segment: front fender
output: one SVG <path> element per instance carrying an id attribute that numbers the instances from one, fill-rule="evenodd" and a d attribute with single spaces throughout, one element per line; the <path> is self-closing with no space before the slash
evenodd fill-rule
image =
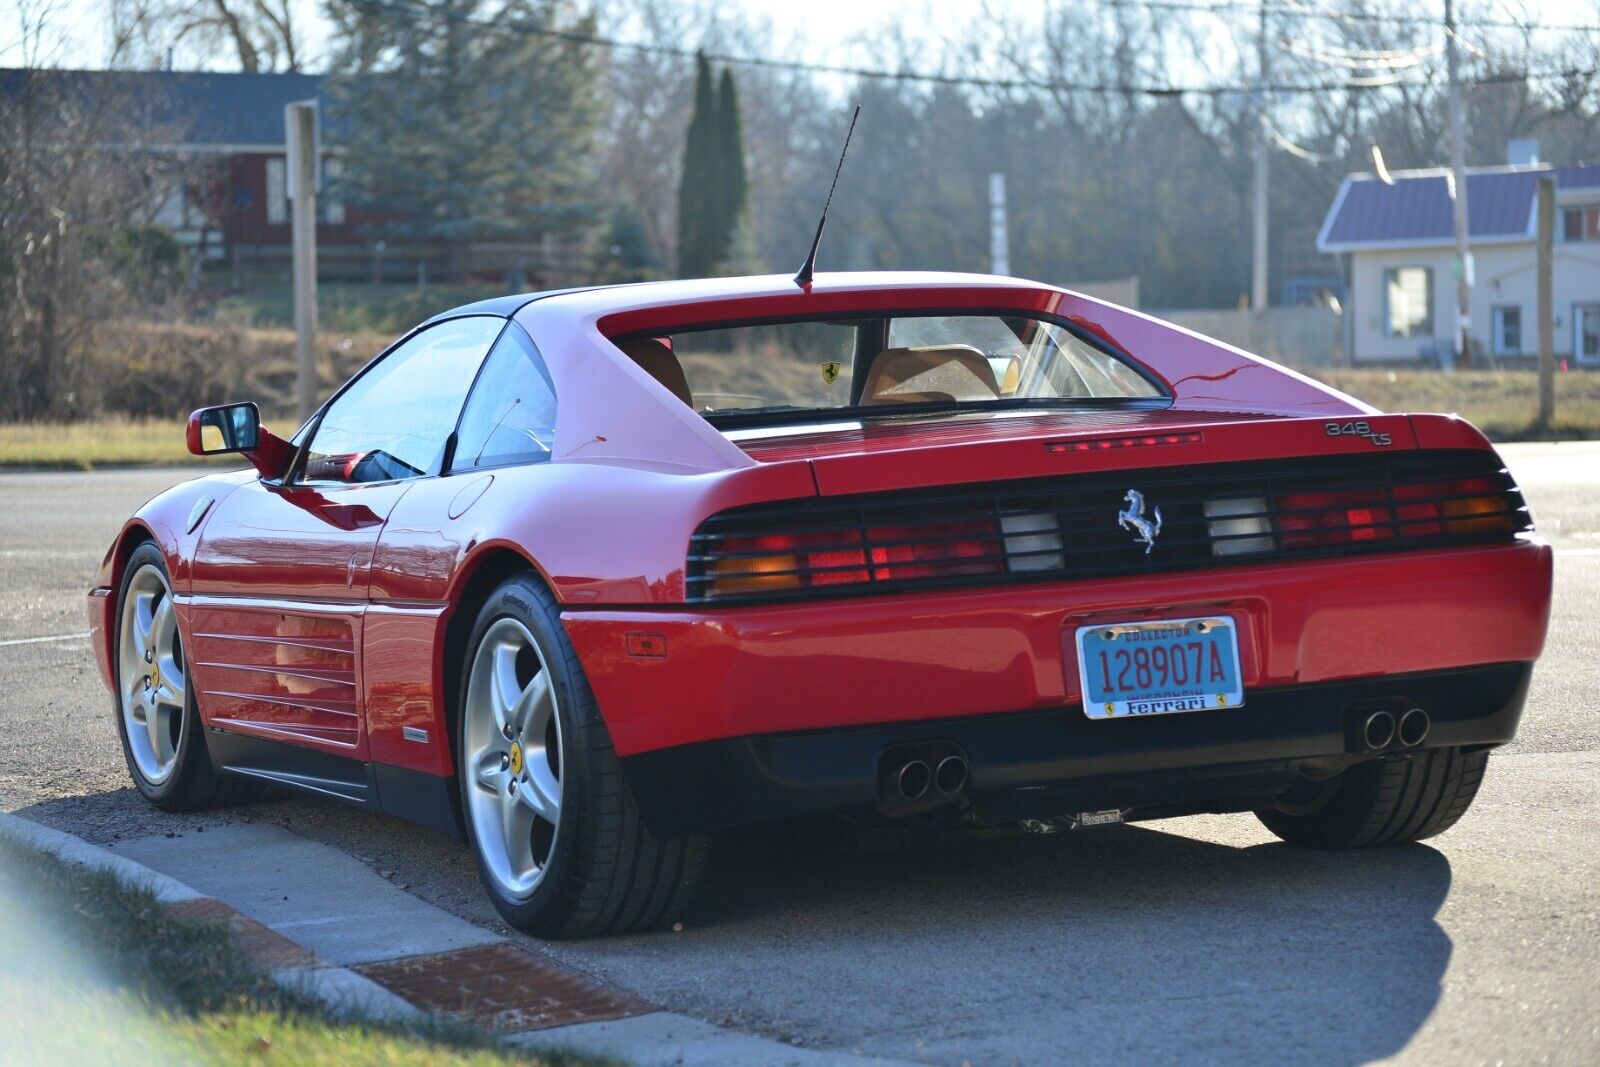
<path id="1" fill-rule="evenodd" d="M 139 545 L 147 541 L 154 542 L 162 552 L 175 593 L 186 594 L 190 587 L 190 566 L 197 543 L 217 503 L 254 476 L 250 471 L 223 475 L 211 475 L 180 483 L 153 497 L 125 522 L 103 556 L 88 597 L 89 635 L 99 669 L 108 690 L 114 686 L 111 667 L 116 627 L 115 622 L 116 600 L 128 558 Z M 184 612 L 179 612 L 180 633 L 184 623 Z"/>

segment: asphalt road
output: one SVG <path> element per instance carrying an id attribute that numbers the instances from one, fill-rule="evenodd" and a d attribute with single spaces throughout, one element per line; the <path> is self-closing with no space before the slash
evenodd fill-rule
<path id="1" fill-rule="evenodd" d="M 1518 742 L 1495 756 L 1474 810 L 1452 831 L 1423 845 L 1329 856 L 1278 845 L 1250 816 L 1201 817 L 1048 838 L 962 839 L 885 854 L 844 855 L 772 830 L 724 840 L 684 932 L 549 946 L 551 954 L 673 1009 L 803 1044 L 948 1064 L 1073 1061 L 1600 1062 L 1600 554 L 1600 444 L 1511 446 L 1506 451 L 1544 534 L 1558 547 L 1555 621 Z M 270 822 L 351 853 L 397 884 L 472 921 L 498 928 L 462 847 L 428 831 L 316 800 L 286 797 L 207 816 L 167 817 L 145 806 L 128 785 L 106 696 L 83 639 L 53 639 L 83 632 L 83 593 L 116 526 L 139 503 L 186 472 L 129 471 L 91 474 L 0 474 L 0 781 L 0 807 L 106 844 L 154 833 L 181 835 L 203 849 L 205 829 L 236 822 Z"/>

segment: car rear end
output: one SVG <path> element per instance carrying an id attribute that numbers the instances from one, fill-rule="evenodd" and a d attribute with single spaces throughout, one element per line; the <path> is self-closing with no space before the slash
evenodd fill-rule
<path id="1" fill-rule="evenodd" d="M 1473 754 L 1512 739 L 1547 623 L 1552 565 L 1510 472 L 1471 426 L 1441 415 L 1306 419 L 1188 409 L 927 421 L 749 440 L 744 448 L 756 462 L 809 464 L 818 493 L 708 514 L 689 541 L 682 607 L 571 613 L 566 620 L 641 806 L 657 833 L 673 834 L 823 811 L 1053 827 L 1209 811 L 1258 810 L 1361 763 L 1405 759 L 1434 750 Z M 608 651 L 629 648 L 625 665 Z"/>
<path id="2" fill-rule="evenodd" d="M 1059 826 L 1212 810 L 1254 810 L 1354 825 L 1275 833 L 1344 846 L 1434 833 L 1464 810 L 1487 750 L 1512 738 L 1549 614 L 1550 561 L 1508 472 L 1478 431 L 1452 417 L 1384 415 L 1299 374 L 1137 313 L 1052 288 L 984 277 L 838 276 L 800 290 L 780 278 L 652 291 L 630 307 L 583 304 L 595 333 L 670 412 L 704 444 L 738 447 L 722 472 L 683 482 L 683 499 L 655 531 L 675 555 L 668 573 L 648 554 L 652 601 L 638 608 L 573 604 L 564 617 L 642 811 L 663 835 L 829 810 L 904 819 Z M 1402 814 L 1377 808 L 1420 791 L 1427 797 Z M 782 471 L 782 500 L 760 490 Z"/>

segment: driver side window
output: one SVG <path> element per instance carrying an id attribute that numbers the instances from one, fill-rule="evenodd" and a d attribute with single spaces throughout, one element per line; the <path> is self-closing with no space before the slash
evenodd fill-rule
<path id="1" fill-rule="evenodd" d="M 455 426 L 465 398 L 483 358 L 507 322 L 499 317 L 473 316 L 438 323 L 414 335 L 365 372 L 331 403 L 314 432 L 300 480 L 308 482 L 374 482 L 422 476 L 439 472 L 446 443 Z"/>

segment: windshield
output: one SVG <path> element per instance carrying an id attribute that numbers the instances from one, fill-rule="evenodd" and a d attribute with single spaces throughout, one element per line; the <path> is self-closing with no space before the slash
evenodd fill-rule
<path id="1" fill-rule="evenodd" d="M 1064 324 L 1024 315 L 938 314 L 832 320 L 795 321 L 682 331 L 673 335 L 622 339 L 617 346 L 692 407 L 717 425 L 743 426 L 844 417 L 857 418 L 986 407 L 1047 407 L 1165 400 L 1163 389 L 1124 359 L 1094 345 Z"/>

